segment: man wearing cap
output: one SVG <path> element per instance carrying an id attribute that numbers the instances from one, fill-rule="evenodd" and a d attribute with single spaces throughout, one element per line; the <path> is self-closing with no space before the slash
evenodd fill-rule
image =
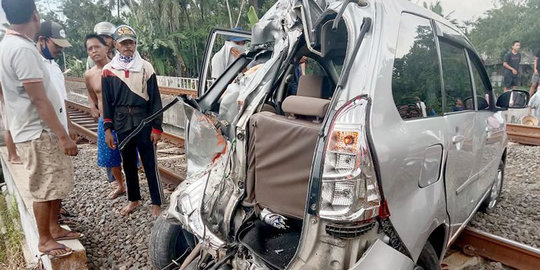
<path id="1" fill-rule="evenodd" d="M 89 99 L 97 111 L 98 120 L 97 143 L 98 147 L 97 158 L 97 163 L 99 167 L 104 167 L 111 172 L 112 179 L 116 184 L 115 190 L 109 194 L 109 199 L 115 199 L 125 193 L 124 179 L 122 173 L 120 152 L 116 149 L 110 149 L 105 142 L 105 134 L 102 115 L 103 106 L 102 97 L 102 75 L 103 67 L 111 61 L 107 56 L 108 49 L 106 43 L 101 36 L 94 34 L 86 35 L 85 42 L 85 46 L 88 56 L 92 59 L 95 64 L 91 69 L 85 72 L 85 81 L 88 92 Z"/>
<path id="2" fill-rule="evenodd" d="M 129 204 L 120 210 L 122 215 L 127 215 L 135 210 L 140 204 L 141 197 L 139 185 L 137 162 L 137 148 L 140 155 L 149 187 L 152 204 L 151 211 L 152 215 L 157 217 L 161 211 L 162 197 L 162 189 L 156 163 L 156 146 L 161 137 L 162 131 L 162 116 L 155 119 L 133 138 L 127 137 L 143 120 L 161 109 L 162 105 L 155 72 L 151 64 L 141 58 L 136 49 L 137 36 L 134 30 L 125 24 L 115 30 L 114 36 L 117 53 L 110 63 L 103 68 L 102 77 L 102 84 L 103 114 L 106 143 L 112 150 L 117 148 L 112 131 L 116 131 L 119 142 L 128 141 L 121 153 L 128 193 Z"/>
<path id="3" fill-rule="evenodd" d="M 211 68 L 212 66 L 211 75 L 213 79 L 215 79 L 225 72 L 226 68 L 236 60 L 240 55 L 240 54 L 246 50 L 246 43 L 248 40 L 247 38 L 241 37 L 228 36 L 223 47 L 212 57 Z M 243 30 L 240 28 L 234 28 L 234 30 Z"/>
<path id="4" fill-rule="evenodd" d="M 110 61 L 114 56 L 114 43 L 113 34 L 116 28 L 112 23 L 104 21 L 104 22 L 97 23 L 94 27 L 94 33 L 99 36 L 105 41 L 106 45 L 108 48 L 107 55 Z M 87 58 L 86 70 L 88 70 L 92 68 L 95 64 L 91 57 Z M 93 105 L 91 100 L 89 100 L 91 106 L 92 105 Z"/>
<path id="5" fill-rule="evenodd" d="M 65 31 L 60 24 L 50 21 L 41 22 L 40 32 L 36 36 L 36 44 L 38 51 L 42 57 L 43 63 L 49 74 L 51 82 L 58 93 L 63 103 L 62 110 L 66 111 L 65 100 L 67 100 L 67 95 L 64 76 L 59 66 L 54 60 L 61 55 L 64 48 L 71 47 L 71 45 L 66 38 L 66 34 Z M 66 121 L 68 124 L 71 138 L 75 139 L 76 137 L 74 132 L 72 132 L 71 123 L 69 120 L 69 116 L 66 112 Z"/>

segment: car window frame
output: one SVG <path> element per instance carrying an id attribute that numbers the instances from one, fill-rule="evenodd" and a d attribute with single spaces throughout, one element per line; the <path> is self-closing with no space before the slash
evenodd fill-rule
<path id="1" fill-rule="evenodd" d="M 469 67 L 471 74 L 471 80 L 474 82 L 475 78 L 473 70 L 474 66 L 477 70 L 481 80 L 489 97 L 488 103 L 489 105 L 489 110 L 479 110 L 477 103 L 476 107 L 477 105 L 476 110 L 481 112 L 482 111 L 496 111 L 495 103 L 496 103 L 492 85 L 486 70 L 479 56 L 472 50 L 466 48 L 466 50 L 470 64 L 469 63 Z M 473 87 L 476 95 L 478 95 L 478 90 L 475 85 L 477 84 L 473 83 Z M 477 102 L 476 98 L 474 102 Z"/>
<path id="2" fill-rule="evenodd" d="M 407 11 L 403 11 L 400 16 L 398 34 L 398 38 L 402 23 L 407 20 L 403 20 L 403 16 L 406 14 L 418 17 L 424 19 L 428 21 L 430 25 L 437 57 L 439 71 L 439 93 L 441 96 L 441 109 L 444 110 L 445 98 L 443 90 L 442 71 L 442 67 L 440 53 L 439 43 L 437 31 L 435 22 L 432 18 L 416 13 Z M 401 120 L 406 122 L 433 119 L 434 119 L 446 116 L 445 115 L 443 110 L 440 115 L 430 117 L 408 118 L 404 118 L 398 113 Z M 395 108 L 397 104 L 393 98 L 392 98 L 392 102 Z M 394 90 L 392 86 L 392 91 L 392 97 L 394 95 Z M 397 41 L 396 46 L 399 44 L 399 40 Z M 395 60 L 395 53 L 394 55 L 394 62 Z M 392 70 L 394 67 L 392 64 Z"/>
<path id="3" fill-rule="evenodd" d="M 471 88 L 474 98 L 476 95 L 472 74 L 472 72 L 466 46 L 463 46 L 462 42 L 457 42 L 453 39 L 451 39 L 438 35 L 438 42 L 437 44 L 439 52 L 439 62 L 441 74 L 441 88 L 443 99 L 443 109 L 446 110 L 447 108 L 447 96 L 445 84 L 445 78 L 444 74 L 442 56 L 441 43 L 445 43 L 449 45 L 457 48 L 463 51 L 463 53 L 468 70 L 470 85 L 471 83 Z M 474 103 L 474 109 L 470 109 L 461 111 L 453 111 L 449 112 L 443 111 L 443 116 L 459 114 L 464 113 L 477 112 L 477 103 L 476 99 L 473 99 Z"/>

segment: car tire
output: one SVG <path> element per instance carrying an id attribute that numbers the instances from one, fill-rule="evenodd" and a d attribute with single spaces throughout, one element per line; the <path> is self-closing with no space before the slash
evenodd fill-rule
<path id="1" fill-rule="evenodd" d="M 150 235 L 149 244 L 149 254 L 152 265 L 158 269 L 171 269 L 179 267 L 172 261 L 181 264 L 194 248 L 196 244 L 196 239 L 192 234 L 183 229 L 181 225 L 173 222 L 162 215 L 161 214 L 155 222 Z"/>
<path id="2" fill-rule="evenodd" d="M 431 244 L 431 243 L 427 242 L 423 249 L 421 254 L 420 255 L 416 264 L 415 270 L 441 270 L 441 266 L 439 260 L 439 258 L 435 250 Z"/>
<path id="3" fill-rule="evenodd" d="M 491 212 L 495 207 L 499 200 L 502 191 L 502 187 L 504 182 L 504 178 L 505 166 L 504 162 L 501 159 L 494 182 L 491 187 L 489 195 L 482 204 L 480 208 L 480 211 L 487 213 Z"/>

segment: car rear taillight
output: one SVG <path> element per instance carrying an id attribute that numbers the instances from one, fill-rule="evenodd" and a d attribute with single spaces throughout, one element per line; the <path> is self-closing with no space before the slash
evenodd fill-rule
<path id="1" fill-rule="evenodd" d="M 359 97 L 344 105 L 336 114 L 332 123 L 326 145 L 319 215 L 322 218 L 334 221 L 361 221 L 371 219 L 379 215 L 379 208 L 382 202 L 374 166 L 366 133 L 368 100 L 363 97 Z"/>

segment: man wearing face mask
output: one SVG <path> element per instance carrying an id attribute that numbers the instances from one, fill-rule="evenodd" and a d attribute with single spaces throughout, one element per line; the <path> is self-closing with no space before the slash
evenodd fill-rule
<path id="1" fill-rule="evenodd" d="M 55 61 L 55 59 L 62 55 L 63 49 L 71 46 L 71 45 L 66 38 L 66 33 L 60 24 L 50 21 L 41 22 L 40 32 L 36 36 L 36 42 L 38 51 L 42 57 L 44 66 L 47 70 L 54 88 L 57 90 L 60 97 L 63 101 L 67 100 L 67 95 L 64 76 L 59 66 Z M 72 123 L 67 120 L 71 138 L 75 140 L 75 136 L 70 125 Z M 66 111 L 65 101 L 63 104 L 62 110 Z M 69 119 L 69 115 L 66 113 L 67 118 Z"/>
<path id="2" fill-rule="evenodd" d="M 137 39 L 135 31 L 127 25 L 121 25 L 115 31 L 114 36 L 117 53 L 110 63 L 104 66 L 102 74 L 102 88 L 103 116 L 106 142 L 110 149 L 116 149 L 113 131 L 115 131 L 120 142 L 128 140 L 126 146 L 121 152 L 123 167 L 126 178 L 129 203 L 119 212 L 123 215 L 127 215 L 134 211 L 140 204 L 141 197 L 139 183 L 137 164 L 137 148 L 139 151 L 149 187 L 152 204 L 151 213 L 155 218 L 160 214 L 163 195 L 157 167 L 156 146 L 161 137 L 162 131 L 162 115 L 155 119 L 133 138 L 128 138 L 129 134 L 146 118 L 160 110 L 162 105 L 155 72 L 151 64 L 141 58 L 136 49 Z"/>
<path id="3" fill-rule="evenodd" d="M 66 34 L 65 31 L 60 24 L 50 21 L 41 22 L 40 30 L 35 38 L 38 51 L 42 57 L 43 65 L 48 72 L 52 84 L 57 91 L 59 96 L 63 102 L 62 103 L 62 110 L 65 111 L 66 121 L 68 125 L 69 134 L 72 140 L 76 140 L 77 136 L 73 128 L 68 114 L 66 110 L 65 102 L 67 99 L 67 95 L 64 76 L 59 66 L 55 61 L 55 59 L 61 56 L 64 48 L 71 47 L 71 45 L 66 38 Z M 63 215 L 69 216 L 69 213 L 63 208 L 59 211 Z"/>

